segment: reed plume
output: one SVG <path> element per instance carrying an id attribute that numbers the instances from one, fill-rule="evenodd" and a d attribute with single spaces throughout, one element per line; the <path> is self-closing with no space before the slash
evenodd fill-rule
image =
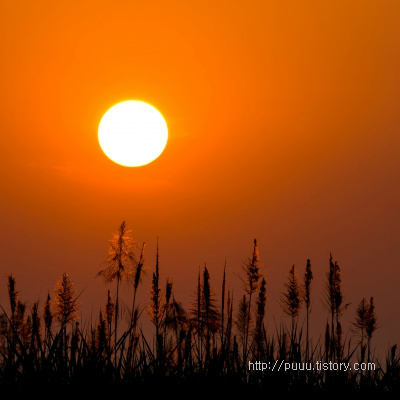
<path id="1" fill-rule="evenodd" d="M 16 281 L 12 274 L 8 276 L 8 292 L 10 305 L 11 311 L 11 321 L 13 322 L 14 317 L 18 300 L 18 292 L 16 289 Z"/>
<path id="2" fill-rule="evenodd" d="M 53 315 L 51 311 L 51 301 L 50 294 L 48 293 L 46 301 L 43 312 L 43 316 L 45 325 L 45 338 L 49 338 L 51 335 L 51 331 L 53 319 Z"/>
<path id="3" fill-rule="evenodd" d="M 291 317 L 291 340 L 292 344 L 294 343 L 295 321 L 299 314 L 301 307 L 302 300 L 300 290 L 300 286 L 298 277 L 295 266 L 293 264 L 289 272 L 288 281 L 284 285 L 286 289 L 281 299 L 281 307 L 284 313 L 290 317 Z"/>
<path id="4" fill-rule="evenodd" d="M 306 360 L 308 360 L 309 352 L 309 316 L 311 309 L 310 310 L 311 302 L 311 283 L 313 279 L 313 274 L 312 272 L 310 259 L 307 259 L 306 270 L 304 276 L 304 283 L 303 300 L 305 304 L 306 310 Z"/>
<path id="5" fill-rule="evenodd" d="M 152 281 L 150 295 L 151 293 L 151 301 L 150 306 L 148 310 L 150 317 L 152 321 L 155 326 L 156 335 L 155 339 L 156 341 L 156 349 L 157 359 L 160 360 L 162 352 L 162 342 L 163 344 L 162 335 L 160 332 L 161 323 L 160 316 L 162 304 L 161 289 L 159 283 L 159 253 L 158 240 L 157 238 L 156 260 L 156 264 L 155 271 L 152 275 Z"/>
<path id="6" fill-rule="evenodd" d="M 68 274 L 64 272 L 57 283 L 54 290 L 55 292 L 54 302 L 55 306 L 55 315 L 57 319 L 61 326 L 64 326 L 70 322 L 77 318 L 78 306 L 76 300 L 76 296 L 73 282 L 70 278 Z"/>
<path id="7" fill-rule="evenodd" d="M 247 353 L 249 334 L 251 314 L 252 298 L 253 293 L 257 290 L 259 281 L 261 277 L 260 267 L 261 267 L 259 259 L 259 253 L 256 239 L 254 239 L 254 244 L 252 256 L 251 258 L 249 257 L 242 267 L 246 275 L 246 279 L 242 280 L 244 284 L 244 288 L 249 297 L 248 302 L 247 320 L 245 328 L 244 336 L 243 357 L 243 363 L 245 363 L 247 358 Z"/>
<path id="8" fill-rule="evenodd" d="M 340 268 L 336 261 L 333 262 L 332 254 L 330 254 L 329 265 L 329 272 L 327 272 L 327 282 L 325 287 L 326 293 L 326 298 L 325 303 L 331 315 L 331 332 L 330 336 L 331 340 L 330 352 L 332 357 L 336 360 L 336 353 L 335 349 L 341 349 L 340 338 L 338 334 L 340 331 L 337 327 L 339 323 L 339 319 L 343 310 L 342 306 L 343 300 L 341 274 Z M 336 323 L 336 329 L 334 328 Z M 335 330 L 336 332 L 336 338 L 335 335 Z"/>
<path id="9" fill-rule="evenodd" d="M 297 321 L 302 299 L 308 314 L 311 304 L 310 286 L 312 281 L 311 264 L 308 259 L 304 281 L 304 290 L 301 292 L 294 265 L 290 270 L 281 304 L 292 319 L 292 341 L 286 327 L 282 322 L 279 331 L 267 338 L 264 322 L 267 302 L 267 282 L 261 275 L 256 282 L 257 268 L 253 269 L 254 276 L 250 280 L 246 274 L 246 289 L 240 298 L 238 309 L 234 306 L 232 291 L 226 289 L 226 263 L 222 277 L 222 290 L 221 307 L 217 307 L 208 265 L 199 271 L 194 301 L 189 318 L 182 304 L 176 299 L 173 281 L 167 277 L 165 288 L 161 292 L 159 254 L 157 244 L 156 267 L 151 281 L 150 317 L 156 327 L 153 349 L 140 324 L 136 332 L 130 336 L 131 326 L 123 334 L 112 348 L 113 325 L 116 309 L 109 289 L 106 304 L 100 309 L 96 319 L 84 324 L 75 323 L 67 336 L 65 326 L 76 319 L 76 298 L 72 282 L 65 273 L 59 280 L 53 304 L 48 293 L 43 312 L 39 315 L 37 301 L 30 309 L 19 298 L 14 281 L 8 280 L 10 304 L 13 313 L 8 316 L 3 308 L 0 317 L 0 387 L 7 385 L 29 389 L 34 384 L 43 387 L 61 384 L 63 388 L 79 393 L 80 384 L 102 391 L 110 386 L 114 396 L 121 390 L 143 388 L 147 394 L 158 389 L 168 397 L 179 395 L 189 387 L 206 393 L 218 383 L 223 385 L 225 395 L 239 395 L 241 388 L 248 393 L 272 396 L 279 394 L 298 396 L 316 394 L 323 396 L 336 396 L 341 393 L 365 393 L 365 389 L 377 396 L 398 390 L 400 381 L 400 357 L 396 346 L 392 346 L 386 358 L 386 371 L 381 363 L 375 372 L 362 373 L 348 370 L 346 374 L 335 371 L 306 370 L 279 371 L 279 362 L 271 372 L 276 360 L 294 362 L 332 361 L 332 339 L 331 314 L 327 319 L 325 333 L 325 350 L 323 339 L 307 354 L 300 351 L 303 333 L 294 334 L 293 321 Z M 361 334 L 362 348 L 368 349 L 368 359 L 379 364 L 371 348 L 377 325 L 374 299 L 362 300 L 357 308 L 355 325 Z M 333 316 L 336 356 L 350 362 L 356 349 L 349 345 L 346 355 L 345 346 L 337 346 L 344 331 L 338 317 L 343 309 L 341 292 L 334 291 L 341 285 L 341 278 L 332 259 Z M 259 361 L 269 366 L 269 370 L 249 372 L 249 365 L 243 363 L 247 359 L 252 362 Z M 137 268 L 132 277 L 134 291 L 138 289 L 140 278 Z M 133 322 L 139 321 L 140 313 L 133 299 Z M 55 319 L 61 326 L 59 333 L 52 327 Z M 41 336 L 41 322 L 44 322 L 44 341 Z M 249 327 L 251 339 L 246 340 Z M 253 251 L 256 260 L 259 252 Z M 248 305 L 253 300 L 253 308 Z M 234 316 L 233 307 L 238 312 Z"/>
<path id="10" fill-rule="evenodd" d="M 360 354 L 361 356 L 360 361 L 363 362 L 365 355 L 366 347 L 364 343 L 366 327 L 367 326 L 369 305 L 364 297 L 360 302 L 356 310 L 356 318 L 353 324 L 356 330 L 360 332 Z"/>
<path id="11" fill-rule="evenodd" d="M 202 290 L 203 294 L 202 315 L 204 322 L 204 326 L 206 330 L 205 340 L 206 342 L 206 355 L 209 360 L 210 355 L 211 335 L 214 339 L 214 334 L 217 332 L 219 324 L 219 314 L 216 307 L 214 297 L 212 293 L 210 281 L 210 277 L 206 264 L 203 273 L 203 286 Z"/>
<path id="12" fill-rule="evenodd" d="M 144 253 L 145 243 L 143 243 L 139 261 L 136 267 L 133 281 L 134 293 L 133 297 L 132 310 L 132 318 L 134 314 L 136 297 L 138 287 L 141 280 L 142 275 L 144 266 Z"/>
<path id="13" fill-rule="evenodd" d="M 104 278 L 105 283 L 110 283 L 116 281 L 116 290 L 114 336 L 115 361 L 116 363 L 117 335 L 117 330 L 119 314 L 119 288 L 121 281 L 125 280 L 126 281 L 132 280 L 134 268 L 136 264 L 136 260 L 134 252 L 136 245 L 131 235 L 131 230 L 127 229 L 125 221 L 123 221 L 117 231 L 109 242 L 108 256 L 105 262 L 106 263 L 106 267 L 98 272 L 96 276 Z"/>
<path id="14" fill-rule="evenodd" d="M 264 353 L 265 347 L 265 332 L 264 321 L 266 301 L 267 300 L 266 295 L 266 281 L 263 276 L 261 283 L 258 297 L 256 301 L 256 325 L 254 337 L 254 341 L 257 346 L 258 357 L 259 356 Z"/>
<path id="15" fill-rule="evenodd" d="M 222 290 L 221 309 L 221 339 L 222 349 L 224 346 L 224 323 L 225 309 L 224 311 L 225 305 L 225 297 L 226 277 L 226 258 L 225 261 L 223 273 Z"/>
<path id="16" fill-rule="evenodd" d="M 371 361 L 370 360 L 371 352 L 371 339 L 373 334 L 377 328 L 377 324 L 376 320 L 374 298 L 370 297 L 369 303 L 363 298 L 357 308 L 356 313 L 356 321 L 354 325 L 358 331 L 359 330 L 361 334 L 361 339 L 360 343 L 361 347 L 361 362 L 364 359 L 365 349 L 367 349 L 367 362 Z M 367 340 L 367 345 L 364 344 L 364 338 L 368 339 Z"/>
<path id="17" fill-rule="evenodd" d="M 105 306 L 106 324 L 108 332 L 108 347 L 111 348 L 112 325 L 112 322 L 114 319 L 115 306 L 112 300 L 112 298 L 110 290 L 108 290 L 107 293 L 107 301 Z"/>

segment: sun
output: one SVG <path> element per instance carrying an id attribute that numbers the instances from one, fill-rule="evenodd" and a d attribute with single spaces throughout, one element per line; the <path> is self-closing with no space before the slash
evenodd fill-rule
<path id="1" fill-rule="evenodd" d="M 168 137 L 168 127 L 163 117 L 159 111 L 151 105 L 141 101 L 135 100 L 129 100 L 117 104 L 112 107 L 105 113 L 100 122 L 98 130 L 98 139 L 103 152 L 113 161 L 118 164 L 129 167 L 138 167 L 148 164 L 158 158 L 163 151 L 167 143 Z"/>

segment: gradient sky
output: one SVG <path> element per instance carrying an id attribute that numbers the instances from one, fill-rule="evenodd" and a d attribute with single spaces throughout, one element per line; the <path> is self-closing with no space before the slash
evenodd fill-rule
<path id="1" fill-rule="evenodd" d="M 281 314 L 277 302 L 292 263 L 302 276 L 308 257 L 314 270 L 314 326 L 322 334 L 327 315 L 321 303 L 330 250 L 342 269 L 345 303 L 351 303 L 342 320 L 348 323 L 354 320 L 356 306 L 363 297 L 374 296 L 379 327 L 375 340 L 385 353 L 389 344 L 399 343 L 400 231 L 400 4 L 397 0 L 367 1 L 244 1 L 122 1 L 20 2 L 4 0 L 0 2 L 0 109 L 1 137 L 0 200 L 1 230 L 0 303 L 7 306 L 6 275 L 13 272 L 23 301 L 42 300 L 64 271 L 69 273 L 80 292 L 84 315 L 96 314 L 107 296 L 103 282 L 94 278 L 107 254 L 108 239 L 124 219 L 139 245 L 145 240 L 148 277 L 153 269 L 156 237 L 160 241 L 161 278 L 174 278 L 176 297 L 188 306 L 195 287 L 198 268 L 206 262 L 219 297 L 223 265 L 227 256 L 228 284 L 237 300 L 241 295 L 240 278 L 242 261 L 251 254 L 253 238 L 257 238 L 268 286 L 267 323 L 273 328 L 273 314 L 278 322 Z M 130 98 L 152 103 L 164 115 L 169 127 L 169 141 L 163 154 L 154 162 L 142 168 L 125 168 L 111 162 L 98 146 L 97 129 L 101 117 L 112 105 Z M 150 279 L 146 277 L 141 288 L 141 305 L 147 301 Z"/>

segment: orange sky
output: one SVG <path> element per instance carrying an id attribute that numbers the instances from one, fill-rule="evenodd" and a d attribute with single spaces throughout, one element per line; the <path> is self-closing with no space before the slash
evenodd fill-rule
<path id="1" fill-rule="evenodd" d="M 228 258 L 229 284 L 240 296 L 240 264 L 252 251 L 252 240 L 257 237 L 269 287 L 270 310 L 280 315 L 276 303 L 291 265 L 295 263 L 302 275 L 307 258 L 311 258 L 315 276 L 315 312 L 326 318 L 321 303 L 330 250 L 342 269 L 346 301 L 353 303 L 343 317 L 347 322 L 353 320 L 356 306 L 362 297 L 375 296 L 379 327 L 376 340 L 384 346 L 399 341 L 398 309 L 400 221 L 399 215 L 400 127 L 400 5 L 399 1 L 249 1 L 245 6 L 243 1 L 128 1 L 20 2 L 4 0 L 0 3 L 0 111 L 2 152 L 0 173 L 1 193 L 1 271 L 0 303 L 6 302 L 6 274 L 13 273 L 25 299 L 42 298 L 66 270 L 81 291 L 86 310 L 97 310 L 104 297 L 105 286 L 94 278 L 107 251 L 107 240 L 124 219 L 133 230 L 136 241 L 147 243 L 147 263 L 153 267 L 156 236 L 160 241 L 162 274 L 175 278 L 176 296 L 187 304 L 195 286 L 197 269 L 207 261 L 218 294 L 224 259 Z M 170 138 L 165 151 L 156 161 L 142 168 L 125 168 L 111 162 L 100 150 L 97 138 L 97 126 L 104 112 L 117 102 L 129 99 L 143 100 L 156 106 L 167 120 Z M 142 303 L 146 302 L 149 279 L 144 280 Z"/>

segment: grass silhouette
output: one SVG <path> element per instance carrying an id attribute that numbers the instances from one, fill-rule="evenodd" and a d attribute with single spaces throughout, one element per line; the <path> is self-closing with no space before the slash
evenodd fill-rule
<path id="1" fill-rule="evenodd" d="M 371 355 L 370 348 L 376 325 L 376 318 L 373 299 L 361 301 L 357 310 L 354 325 L 360 334 L 360 341 L 353 345 L 343 335 L 339 319 L 344 309 L 339 265 L 330 256 L 326 282 L 326 303 L 330 317 L 326 330 L 324 343 L 311 344 L 308 331 L 312 278 L 311 263 L 308 259 L 303 284 L 298 281 L 294 265 L 290 271 L 282 306 L 291 319 L 290 330 L 282 325 L 275 332 L 267 331 L 264 324 L 267 284 L 259 269 L 257 242 L 255 240 L 252 256 L 244 263 L 243 294 L 234 313 L 232 293 L 226 288 L 225 267 L 223 275 L 221 305 L 217 304 L 207 266 L 200 270 L 195 288 L 196 299 L 187 311 L 176 299 L 172 281 L 168 279 L 164 290 L 160 287 L 158 245 L 155 271 L 152 275 L 151 298 L 146 311 L 154 326 L 154 337 L 147 337 L 142 331 L 141 320 L 147 317 L 136 304 L 136 295 L 140 285 L 144 259 L 144 244 L 138 262 L 133 255 L 130 245 L 124 248 L 124 243 L 131 243 L 124 223 L 112 240 L 107 276 L 109 282 L 125 279 L 131 283 L 133 300 L 127 327 L 119 326 L 118 308 L 108 290 L 106 302 L 95 323 L 74 320 L 78 306 L 71 279 L 64 273 L 56 287 L 54 304 L 49 293 L 41 312 L 36 302 L 29 311 L 16 288 L 16 280 L 11 274 L 8 278 L 9 312 L 1 305 L 0 324 L 0 388 L 14 390 L 40 391 L 63 387 L 65 391 L 84 390 L 115 395 L 118 390 L 158 394 L 166 398 L 186 397 L 193 393 L 206 396 L 277 395 L 282 398 L 300 394 L 313 398 L 328 398 L 348 394 L 383 398 L 400 392 L 400 356 L 396 345 L 389 349 L 384 365 Z M 320 361 L 346 363 L 375 363 L 375 370 L 343 370 L 339 371 L 306 368 Z M 298 324 L 298 313 L 302 300 L 305 304 L 307 321 L 305 332 Z M 270 367 L 262 371 L 249 368 L 256 360 Z M 289 371 L 276 367 L 281 363 L 292 366 Z M 133 264 L 125 268 L 127 260 Z"/>

